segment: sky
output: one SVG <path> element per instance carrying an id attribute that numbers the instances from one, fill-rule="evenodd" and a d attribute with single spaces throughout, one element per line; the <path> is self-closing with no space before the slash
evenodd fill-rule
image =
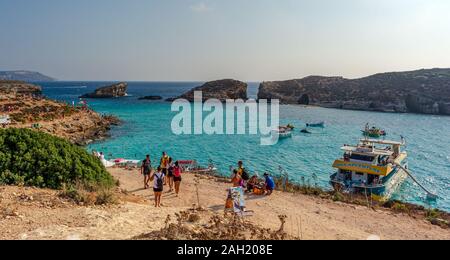
<path id="1" fill-rule="evenodd" d="M 450 67 L 450 1 L 446 0 L 93 0 L 0 0 L 0 70 L 35 70 L 61 80 L 189 81 L 203 81 L 228 78 L 250 81 L 284 80 L 312 75 L 337 76 L 356 78 L 380 72 L 413 70 L 423 68 Z"/>

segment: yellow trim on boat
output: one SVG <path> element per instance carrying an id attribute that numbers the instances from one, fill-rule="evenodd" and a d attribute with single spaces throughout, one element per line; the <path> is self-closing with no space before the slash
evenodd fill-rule
<path id="1" fill-rule="evenodd" d="M 369 174 L 382 176 L 386 176 L 392 171 L 392 167 L 388 166 L 382 167 L 384 166 L 378 166 L 365 163 L 354 162 L 350 162 L 342 160 L 336 160 L 333 165 L 334 168 L 338 168 L 339 169 L 348 171 L 365 173 Z"/>

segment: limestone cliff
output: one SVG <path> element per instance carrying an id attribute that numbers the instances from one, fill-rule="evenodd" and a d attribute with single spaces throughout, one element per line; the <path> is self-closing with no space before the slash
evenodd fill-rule
<path id="1" fill-rule="evenodd" d="M 282 104 L 294 104 L 315 105 L 324 107 L 346 109 L 389 112 L 408 112 L 417 113 L 450 115 L 450 69 L 431 69 L 405 72 L 384 73 L 358 79 L 346 79 L 342 77 L 327 77 L 313 76 L 295 80 L 261 83 L 258 96 L 259 99 L 279 99 Z"/>

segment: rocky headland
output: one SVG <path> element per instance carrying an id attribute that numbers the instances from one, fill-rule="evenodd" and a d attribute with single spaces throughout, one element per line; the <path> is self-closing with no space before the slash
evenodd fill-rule
<path id="1" fill-rule="evenodd" d="M 19 71 L 0 71 L 0 80 L 24 81 L 29 82 L 50 82 L 56 80 L 52 78 L 37 72 L 21 70 Z"/>
<path id="2" fill-rule="evenodd" d="M 4 80 L 0 80 L 0 95 L 14 94 L 21 95 L 33 95 L 38 96 L 42 94 L 42 90 L 40 86 L 33 85 L 22 81 Z"/>
<path id="3" fill-rule="evenodd" d="M 111 126 L 119 124 L 119 120 L 112 116 L 101 115 L 85 107 L 75 107 L 59 102 L 42 97 L 40 87 L 22 82 L 0 81 L 0 115 L 6 115 L 10 117 L 11 123 L 5 126 L 9 128 L 30 128 L 64 138 L 75 144 L 81 145 L 85 145 L 95 140 L 102 139 L 108 136 L 108 132 Z"/>
<path id="4" fill-rule="evenodd" d="M 210 99 L 217 99 L 224 102 L 228 99 L 240 99 L 247 100 L 247 91 L 248 85 L 243 82 L 231 79 L 223 79 L 225 80 L 220 80 L 208 82 L 201 86 L 195 88 L 191 90 L 177 98 L 171 98 L 166 101 L 172 101 L 176 99 L 185 99 L 191 102 L 195 101 L 194 98 L 194 92 L 201 91 L 203 97 L 203 101 Z"/>
<path id="5" fill-rule="evenodd" d="M 128 84 L 123 82 L 116 84 L 99 88 L 92 93 L 89 93 L 81 96 L 80 98 L 117 98 L 127 96 L 127 92 Z"/>
<path id="6" fill-rule="evenodd" d="M 370 111 L 431 114 L 450 115 L 450 69 L 431 69 L 403 72 L 383 73 L 357 79 L 348 79 L 341 77 L 332 77 L 312 76 L 301 79 L 283 81 L 265 82 L 261 83 L 259 90 L 258 99 L 279 99 L 282 104 L 290 104 L 313 105 L 330 108 Z"/>

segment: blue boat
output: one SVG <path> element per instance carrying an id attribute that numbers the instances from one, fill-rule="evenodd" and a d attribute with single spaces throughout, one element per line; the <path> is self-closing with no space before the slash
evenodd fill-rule
<path id="1" fill-rule="evenodd" d="M 308 127 L 315 127 L 324 128 L 325 126 L 325 122 L 321 122 L 317 123 L 314 123 L 305 125 Z"/>

